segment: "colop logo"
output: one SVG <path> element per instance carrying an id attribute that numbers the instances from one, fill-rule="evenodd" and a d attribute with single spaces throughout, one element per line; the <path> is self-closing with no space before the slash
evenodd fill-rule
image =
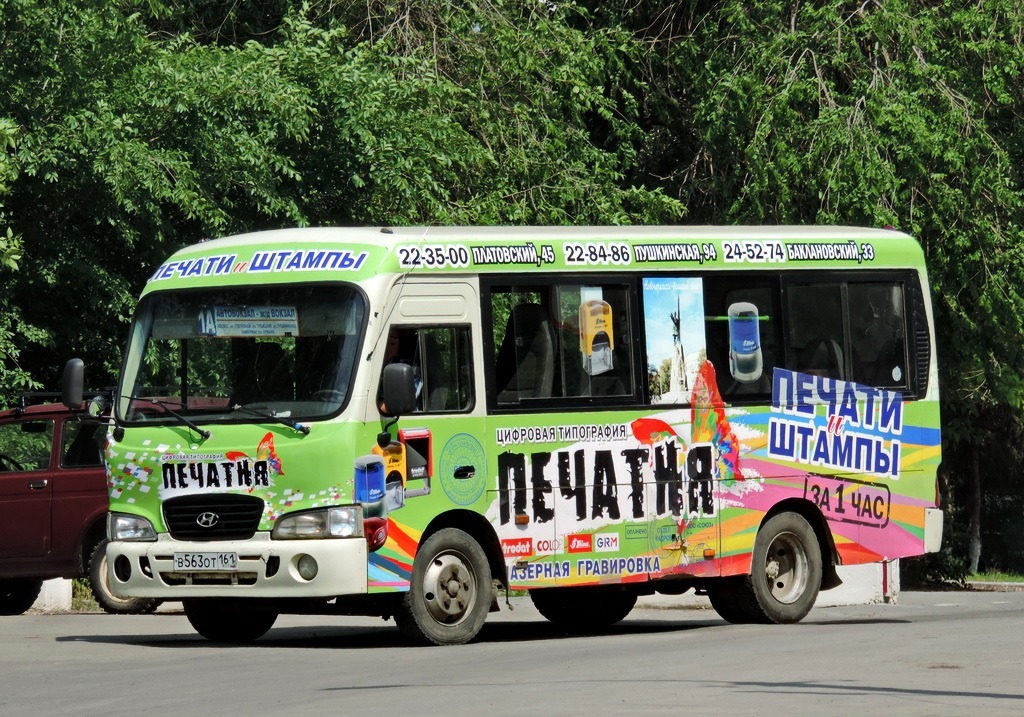
<path id="1" fill-rule="evenodd" d="M 619 550 L 620 546 L 620 539 L 618 534 L 598 534 L 594 536 L 595 552 L 615 552 Z"/>
<path id="2" fill-rule="evenodd" d="M 505 557 L 523 557 L 533 555 L 533 547 L 532 538 L 520 538 L 518 539 L 507 539 L 501 541 L 503 553 Z"/>
<path id="3" fill-rule="evenodd" d="M 551 553 L 560 551 L 563 544 L 561 537 L 556 539 L 541 539 L 536 542 L 536 549 L 538 553 Z"/>
<path id="4" fill-rule="evenodd" d="M 572 534 L 567 537 L 567 547 L 569 553 L 592 552 L 593 546 L 592 535 L 588 534 Z"/>

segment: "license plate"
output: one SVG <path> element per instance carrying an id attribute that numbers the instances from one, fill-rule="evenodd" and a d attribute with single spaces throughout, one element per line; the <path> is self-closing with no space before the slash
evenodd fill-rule
<path id="1" fill-rule="evenodd" d="M 182 572 L 238 571 L 238 557 L 236 552 L 186 552 L 184 553 L 174 553 L 173 558 L 175 571 Z"/>

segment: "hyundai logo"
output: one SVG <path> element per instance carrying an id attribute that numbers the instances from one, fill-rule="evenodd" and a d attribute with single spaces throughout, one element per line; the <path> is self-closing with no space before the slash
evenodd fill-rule
<path id="1" fill-rule="evenodd" d="M 206 511 L 208 512 L 201 513 L 196 519 L 198 525 L 205 528 L 211 528 L 217 524 L 219 520 L 219 515 L 213 512 Z"/>

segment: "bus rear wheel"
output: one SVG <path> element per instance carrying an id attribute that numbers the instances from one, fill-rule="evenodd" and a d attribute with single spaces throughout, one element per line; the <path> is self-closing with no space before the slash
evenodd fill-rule
<path id="1" fill-rule="evenodd" d="M 403 634 L 420 643 L 439 645 L 453 645 L 466 643 L 476 636 L 485 622 L 491 604 L 491 570 L 485 554 L 477 542 L 468 534 L 456 528 L 445 528 L 432 535 L 419 547 L 414 564 L 410 590 L 402 596 L 395 614 L 396 623 Z"/>
<path id="2" fill-rule="evenodd" d="M 812 608 L 819 592 L 822 578 L 821 552 L 813 529 L 805 518 L 795 513 L 787 512 L 773 516 L 759 530 L 755 541 L 750 575 L 736 578 L 726 578 L 708 585 L 708 592 L 712 605 L 722 618 L 733 623 L 768 623 L 789 624 L 799 622 Z"/>
<path id="3" fill-rule="evenodd" d="M 596 588 L 569 587 L 534 589 L 529 593 L 534 605 L 543 617 L 562 628 L 573 632 L 599 630 L 620 622 L 631 612 L 637 601 L 637 595 L 625 591 Z"/>
<path id="4" fill-rule="evenodd" d="M 250 643 L 261 637 L 272 627 L 278 616 L 277 612 L 269 608 L 249 600 L 242 600 L 208 598 L 182 600 L 183 609 L 188 620 L 197 633 L 208 640 L 215 642 L 236 643 Z"/>

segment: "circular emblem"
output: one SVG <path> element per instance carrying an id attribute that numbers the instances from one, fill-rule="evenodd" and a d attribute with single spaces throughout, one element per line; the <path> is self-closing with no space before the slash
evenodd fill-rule
<path id="1" fill-rule="evenodd" d="M 204 528 L 211 528 L 219 522 L 219 515 L 213 512 L 208 511 L 200 514 L 196 519 L 198 525 Z"/>
<path id="2" fill-rule="evenodd" d="M 486 454 L 480 442 L 470 434 L 460 433 L 449 439 L 441 453 L 439 463 L 439 477 L 442 488 L 450 500 L 458 505 L 467 506 L 476 502 L 484 493 L 487 481 Z"/>

